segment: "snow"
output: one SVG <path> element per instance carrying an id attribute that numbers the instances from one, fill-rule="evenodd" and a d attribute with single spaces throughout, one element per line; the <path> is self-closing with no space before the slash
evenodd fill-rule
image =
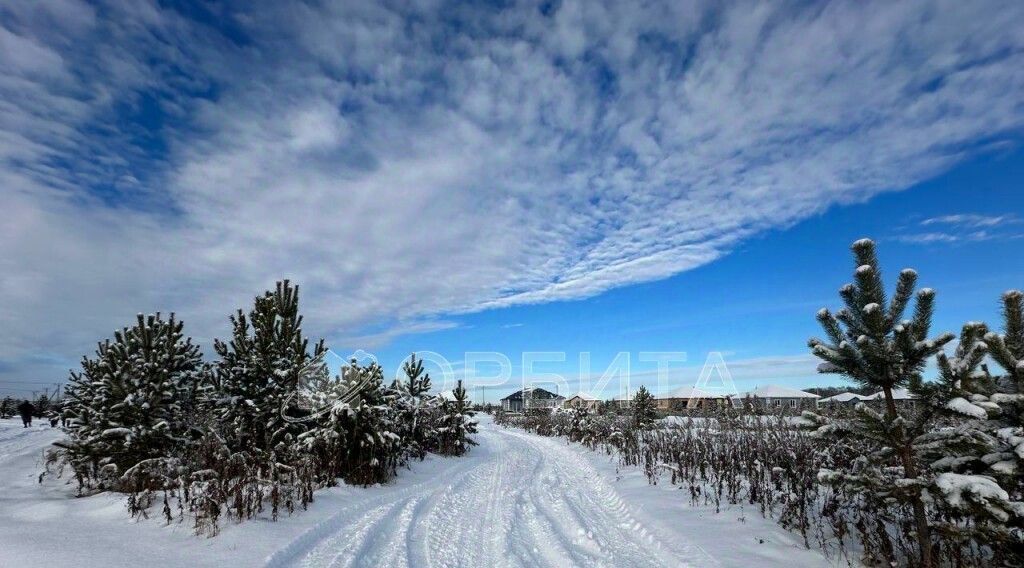
<path id="1" fill-rule="evenodd" d="M 752 390 L 742 394 L 745 397 L 770 398 L 819 398 L 819 395 L 814 394 L 791 388 L 775 385 L 768 385 L 761 387 L 756 387 Z"/>
<path id="2" fill-rule="evenodd" d="M 699 398 L 716 399 L 725 398 L 724 396 L 710 393 L 692 386 L 683 386 L 658 395 L 657 394 L 656 399 L 694 399 Z"/>
<path id="3" fill-rule="evenodd" d="M 855 393 L 845 392 L 833 396 L 822 399 L 818 402 L 823 403 L 831 402 L 836 403 L 844 403 L 853 400 L 863 400 L 867 397 Z"/>
<path id="4" fill-rule="evenodd" d="M 584 391 L 579 391 L 572 395 L 565 400 L 569 401 L 577 398 L 586 401 L 597 401 L 598 399 L 590 394 Z"/>
<path id="5" fill-rule="evenodd" d="M 896 389 L 892 389 L 892 395 L 894 400 L 912 400 L 916 398 L 908 389 L 898 388 Z M 884 400 L 884 391 L 879 391 L 868 396 L 863 397 L 863 400 L 869 401 L 876 400 Z"/>
<path id="6" fill-rule="evenodd" d="M 838 373 L 842 372 L 842 368 L 832 363 L 828 362 L 822 362 L 817 367 L 817 373 Z"/>
<path id="7" fill-rule="evenodd" d="M 942 491 L 948 504 L 960 508 L 967 508 L 971 502 L 986 507 L 992 515 L 1004 521 L 1010 517 L 999 505 L 1005 505 L 1009 499 L 1008 493 L 999 486 L 993 479 L 982 476 L 951 473 L 942 473 L 937 478 L 935 483 L 937 488 Z"/>
<path id="8" fill-rule="evenodd" d="M 61 435 L 46 425 L 23 430 L 14 420 L 0 420 L 0 566 L 117 566 L 140 563 L 147 567 L 380 565 L 385 566 L 593 565 L 624 566 L 833 566 L 818 552 L 801 547 L 798 537 L 759 515 L 756 507 L 733 506 L 716 515 L 711 508 L 691 507 L 684 492 L 669 484 L 649 485 L 640 468 L 620 468 L 607 456 L 558 440 L 498 427 L 482 414 L 476 446 L 463 458 L 430 457 L 402 471 L 394 484 L 364 488 L 345 486 L 319 491 L 311 508 L 273 522 L 263 518 L 240 523 L 226 522 L 219 537 L 195 537 L 188 523 L 166 526 L 157 513 L 147 520 L 131 520 L 126 510 L 123 496 L 103 493 L 76 499 L 73 485 L 50 477 L 38 484 L 43 451 Z"/>
<path id="9" fill-rule="evenodd" d="M 456 397 L 453 390 L 447 390 L 440 392 L 437 396 L 447 401 L 452 402 L 456 401 Z"/>
<path id="10" fill-rule="evenodd" d="M 946 405 L 947 408 L 961 414 L 979 419 L 985 419 L 987 416 L 987 412 L 981 407 L 972 403 L 961 397 L 957 397 L 948 401 Z"/>

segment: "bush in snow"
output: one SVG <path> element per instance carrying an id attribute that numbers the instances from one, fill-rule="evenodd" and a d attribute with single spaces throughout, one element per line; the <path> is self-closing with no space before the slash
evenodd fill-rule
<path id="1" fill-rule="evenodd" d="M 70 421 L 68 439 L 57 444 L 59 451 L 54 457 L 72 468 L 82 488 L 119 489 L 125 484 L 124 474 L 139 463 L 150 460 L 172 459 L 190 442 L 191 434 L 187 412 L 203 380 L 203 370 L 199 348 L 182 334 L 183 324 L 172 315 L 165 321 L 159 314 L 144 316 L 140 314 L 135 325 L 116 332 L 114 338 L 99 344 L 95 358 L 83 358 L 81 372 L 72 372 L 63 410 Z"/>

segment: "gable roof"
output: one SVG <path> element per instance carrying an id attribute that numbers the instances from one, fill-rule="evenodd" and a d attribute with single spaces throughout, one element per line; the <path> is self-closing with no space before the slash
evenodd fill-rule
<path id="1" fill-rule="evenodd" d="M 692 386 L 683 386 L 655 396 L 656 399 L 696 399 L 700 398 L 715 399 L 719 399 L 726 398 L 722 395 L 714 394 L 697 388 Z"/>
<path id="2" fill-rule="evenodd" d="M 439 392 L 437 396 L 445 400 L 452 402 L 456 400 L 455 393 L 454 395 L 454 390 L 446 390 L 446 391 Z"/>
<path id="3" fill-rule="evenodd" d="M 848 402 L 852 400 L 866 400 L 870 398 L 868 396 L 860 395 L 855 393 L 845 392 L 822 399 L 818 402 Z"/>
<path id="4" fill-rule="evenodd" d="M 578 398 L 582 400 L 589 401 L 597 401 L 598 399 L 590 394 L 583 391 L 580 391 L 567 398 L 567 400 L 571 400 L 575 398 Z"/>
<path id="5" fill-rule="evenodd" d="M 758 387 L 744 394 L 748 397 L 767 398 L 821 398 L 817 395 L 796 389 L 774 385 L 767 385 L 762 387 Z"/>
<path id="6" fill-rule="evenodd" d="M 565 398 L 542 388 L 534 387 L 517 391 L 501 399 L 502 400 L 516 401 L 524 399 L 524 392 L 526 393 L 526 397 L 532 400 L 542 400 L 563 399 Z"/>
<path id="7" fill-rule="evenodd" d="M 912 400 L 917 397 L 908 391 L 908 389 L 892 389 L 892 395 L 894 400 Z M 879 391 L 871 395 L 863 398 L 865 400 L 884 400 L 884 391 Z"/>

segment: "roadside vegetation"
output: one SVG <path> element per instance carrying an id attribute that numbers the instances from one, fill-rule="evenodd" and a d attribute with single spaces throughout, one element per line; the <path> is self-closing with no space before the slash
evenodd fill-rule
<path id="1" fill-rule="evenodd" d="M 853 245 L 855 261 L 854 282 L 839 290 L 844 306 L 834 313 L 824 308 L 817 316 L 826 338 L 811 338 L 809 347 L 822 361 L 819 372 L 840 374 L 859 387 L 884 392 L 877 402 L 857 404 L 854 408 L 788 414 L 750 407 L 698 411 L 681 419 L 653 421 L 646 391 L 625 412 L 605 404 L 596 411 L 572 409 L 555 412 L 532 411 L 522 416 L 497 412 L 496 421 L 547 436 L 559 436 L 616 457 L 621 465 L 641 468 L 650 482 L 676 484 L 687 502 L 722 508 L 729 505 L 748 504 L 802 536 L 805 546 L 819 548 L 833 557 L 874 566 L 1024 566 L 1024 392 L 1024 294 L 1014 290 L 1002 295 L 1003 320 L 997 331 L 980 322 L 965 323 L 956 344 L 954 334 L 929 335 L 936 294 L 930 288 L 916 290 L 917 273 L 909 269 L 900 272 L 891 301 L 887 297 L 872 241 L 862 239 Z M 916 397 L 913 407 L 899 405 L 892 391 L 907 387 Z M 929 361 L 939 369 L 935 379 L 923 380 Z"/>

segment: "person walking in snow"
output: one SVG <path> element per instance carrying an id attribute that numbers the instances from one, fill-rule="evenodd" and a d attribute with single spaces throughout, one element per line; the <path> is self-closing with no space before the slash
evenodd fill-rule
<path id="1" fill-rule="evenodd" d="M 17 407 L 23 422 L 23 427 L 28 428 L 31 424 L 33 415 L 35 411 L 35 408 L 33 404 L 27 400 L 25 400 Z"/>

